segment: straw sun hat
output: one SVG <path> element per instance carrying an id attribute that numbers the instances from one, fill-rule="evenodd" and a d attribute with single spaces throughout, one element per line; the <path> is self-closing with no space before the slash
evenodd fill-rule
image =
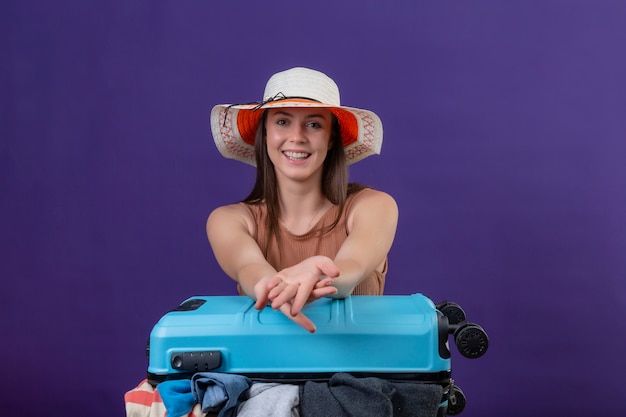
<path id="1" fill-rule="evenodd" d="M 380 119 L 374 112 L 356 108 L 341 106 L 340 101 L 339 89 L 333 80 L 321 72 L 305 68 L 297 67 L 273 75 L 267 82 L 262 101 L 253 103 L 216 105 L 211 111 L 211 129 L 216 146 L 222 155 L 254 166 L 256 165 L 254 147 L 255 135 L 263 109 L 295 107 L 318 108 L 328 108 L 339 120 L 341 136 L 345 151 L 347 164 L 351 164 L 371 155 L 380 153 L 382 142 L 382 124 Z"/>

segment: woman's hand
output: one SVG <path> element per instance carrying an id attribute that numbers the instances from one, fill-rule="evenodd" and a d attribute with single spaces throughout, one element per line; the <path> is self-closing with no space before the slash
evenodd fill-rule
<path id="1" fill-rule="evenodd" d="M 316 329 L 315 324 L 305 315 L 300 311 L 292 315 L 292 303 L 288 301 L 281 304 L 278 308 L 283 314 L 308 331 L 314 333 Z M 269 288 L 270 277 L 263 277 L 258 281 L 254 287 L 254 292 L 256 300 L 255 305 L 255 309 L 260 310 L 264 308 L 270 299 L 269 295 L 272 289 Z M 327 277 L 319 280 L 311 292 L 307 302 L 336 293 L 336 289 L 331 286 L 333 282 L 333 278 Z"/>
<path id="2" fill-rule="evenodd" d="M 282 305 L 290 304 L 289 312 L 291 316 L 297 316 L 306 303 L 337 293 L 336 288 L 332 286 L 334 279 L 339 276 L 339 269 L 330 258 L 323 256 L 314 256 L 281 271 L 267 281 L 267 298 L 272 301 L 272 309 L 280 309 L 284 312 Z"/>

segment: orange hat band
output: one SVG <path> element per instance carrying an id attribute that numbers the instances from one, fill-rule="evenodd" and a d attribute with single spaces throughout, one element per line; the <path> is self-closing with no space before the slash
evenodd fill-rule
<path id="1" fill-rule="evenodd" d="M 252 146 L 254 146 L 257 129 L 263 112 L 258 109 L 250 110 L 244 109 L 240 109 L 237 114 L 237 128 L 241 136 L 242 140 Z M 329 107 L 328 109 L 333 113 L 338 120 L 340 128 L 340 134 L 342 141 L 344 147 L 354 143 L 358 137 L 358 125 L 355 115 L 349 111 L 342 109 Z M 302 100 L 292 100 L 298 102 L 311 102 Z"/>

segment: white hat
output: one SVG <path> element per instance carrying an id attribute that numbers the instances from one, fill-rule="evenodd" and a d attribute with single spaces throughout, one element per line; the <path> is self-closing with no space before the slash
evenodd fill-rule
<path id="1" fill-rule="evenodd" d="M 340 133 L 345 151 L 347 164 L 351 164 L 371 155 L 380 153 L 383 133 L 381 120 L 374 112 L 361 109 L 341 106 L 340 101 L 339 89 L 333 80 L 321 72 L 305 68 L 297 67 L 273 75 L 266 84 L 263 101 L 244 104 L 216 105 L 211 112 L 211 129 L 216 146 L 223 156 L 241 161 L 256 166 L 254 146 L 256 132 L 262 113 L 259 109 L 304 107 L 311 108 L 320 107 L 327 108 L 337 117 L 340 127 Z"/>

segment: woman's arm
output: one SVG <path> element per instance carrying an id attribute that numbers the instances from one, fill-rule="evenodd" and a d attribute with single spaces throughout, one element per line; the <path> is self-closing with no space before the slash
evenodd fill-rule
<path id="1" fill-rule="evenodd" d="M 357 285 L 383 264 L 390 250 L 395 237 L 398 219 L 398 208 L 396 202 L 390 195 L 376 190 L 368 189 L 361 192 L 356 198 L 350 211 L 347 215 L 348 236 L 333 259 L 340 271 L 339 277 L 335 279 L 334 284 L 338 291 L 335 297 L 340 298 L 349 296 Z"/>
<path id="2" fill-rule="evenodd" d="M 265 259 L 258 245 L 251 235 L 252 223 L 251 215 L 242 204 L 235 204 L 216 208 L 210 215 L 206 225 L 207 235 L 214 254 L 220 266 L 228 276 L 237 282 L 245 293 L 255 300 L 258 298 L 254 290 L 256 285 L 261 279 L 275 275 L 276 271 Z"/>
<path id="3" fill-rule="evenodd" d="M 298 314 L 308 300 L 309 290 L 314 282 L 327 276 L 334 278 L 332 282 L 337 291 L 325 295 L 343 299 L 351 294 L 355 287 L 375 270 L 382 266 L 394 240 L 398 218 L 398 209 L 395 200 L 387 194 L 379 191 L 368 189 L 361 192 L 355 199 L 347 218 L 348 236 L 340 248 L 334 260 L 321 256 L 314 256 L 280 272 L 268 281 L 270 291 L 269 296 L 273 308 L 280 308 L 286 302 L 292 303 L 291 314 Z"/>
<path id="4" fill-rule="evenodd" d="M 255 309 L 263 309 L 268 302 L 271 288 L 267 284 L 269 280 L 277 275 L 277 271 L 268 263 L 257 243 L 252 237 L 252 219 L 248 210 L 241 203 L 217 208 L 210 214 L 206 225 L 207 235 L 217 261 L 224 272 L 239 284 L 244 292 L 254 300 L 256 300 Z M 275 308 L 280 310 L 287 316 L 311 332 L 315 332 L 315 325 L 304 315 L 299 310 L 291 314 L 291 302 L 288 300 Z M 329 287 L 333 279 L 328 278 L 315 283 L 307 295 L 309 300 L 323 297 L 336 292 L 335 287 Z"/>

